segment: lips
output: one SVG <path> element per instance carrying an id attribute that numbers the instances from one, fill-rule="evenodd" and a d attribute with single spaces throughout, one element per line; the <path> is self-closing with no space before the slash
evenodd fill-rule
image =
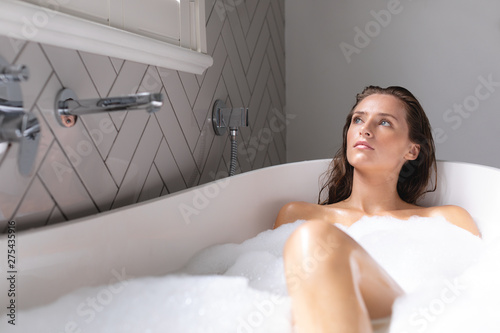
<path id="1" fill-rule="evenodd" d="M 359 141 L 355 143 L 354 148 L 362 149 L 375 150 L 365 141 Z"/>

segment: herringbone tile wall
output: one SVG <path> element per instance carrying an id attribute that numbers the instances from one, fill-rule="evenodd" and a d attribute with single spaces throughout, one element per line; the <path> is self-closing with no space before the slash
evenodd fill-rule
<path id="1" fill-rule="evenodd" d="M 230 153 L 228 136 L 215 137 L 209 120 L 213 103 L 218 99 L 224 100 L 227 105 L 248 107 L 250 127 L 241 129 L 238 135 L 238 173 L 285 162 L 285 113 L 284 0 L 206 0 L 208 52 L 214 57 L 214 64 L 202 75 L 195 75 L 123 60 L 35 43 L 14 40 L 0 35 L 0 54 L 10 62 L 27 65 L 30 70 L 30 80 L 22 83 L 24 107 L 38 116 L 42 129 L 42 136 L 34 169 L 28 178 L 18 173 L 17 162 L 18 144 L 12 144 L 0 159 L 0 231 L 5 230 L 7 221 L 15 219 L 19 230 L 67 221 L 143 201 L 227 176 Z M 54 98 L 62 87 L 72 88 L 81 99 L 121 95 L 145 91 L 164 93 L 165 104 L 161 110 L 151 115 L 143 111 L 119 112 L 81 117 L 75 127 L 67 129 L 57 124 L 53 112 Z"/>

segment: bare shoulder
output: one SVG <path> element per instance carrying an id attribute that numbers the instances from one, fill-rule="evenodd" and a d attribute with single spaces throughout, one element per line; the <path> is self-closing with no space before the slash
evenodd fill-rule
<path id="1" fill-rule="evenodd" d="M 459 206 L 451 205 L 446 205 L 442 206 L 438 206 L 429 208 L 430 212 L 429 216 L 441 216 L 451 223 L 468 231 L 477 236 L 481 236 L 480 232 L 476 224 L 471 216 L 467 210 Z"/>
<path id="2" fill-rule="evenodd" d="M 321 207 L 320 205 L 301 201 L 294 201 L 286 204 L 281 208 L 279 212 L 273 228 L 275 229 L 284 224 L 294 222 L 299 219 L 310 219 L 316 217 Z"/>

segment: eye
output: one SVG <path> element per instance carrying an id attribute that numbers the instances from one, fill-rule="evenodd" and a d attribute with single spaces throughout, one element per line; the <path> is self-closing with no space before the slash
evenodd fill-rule
<path id="1" fill-rule="evenodd" d="M 385 120 L 381 120 L 380 124 L 383 126 L 391 126 L 392 124 L 388 121 L 384 119 Z"/>
<path id="2" fill-rule="evenodd" d="M 361 118 L 356 116 L 352 118 L 352 123 L 354 124 L 358 124 L 362 122 Z"/>

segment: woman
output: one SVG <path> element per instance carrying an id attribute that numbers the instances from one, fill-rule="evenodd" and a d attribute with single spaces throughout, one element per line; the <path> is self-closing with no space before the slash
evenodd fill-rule
<path id="1" fill-rule="evenodd" d="M 302 202 L 292 202 L 285 205 L 278 214 L 275 227 L 301 219 L 307 221 L 296 229 L 287 241 L 284 250 L 285 270 L 291 273 L 294 268 L 314 259 L 314 269 L 305 269 L 299 278 L 292 274 L 287 274 L 287 283 L 292 302 L 292 311 L 297 332 L 342 332 L 372 332 L 371 320 L 390 316 L 393 301 L 404 292 L 401 288 L 356 241 L 333 224 L 338 223 L 348 227 L 364 216 L 389 216 L 404 220 L 413 216 L 430 217 L 441 216 L 453 224 L 479 236 L 479 230 L 467 211 L 457 206 L 421 207 L 415 204 L 416 200 L 425 193 L 433 168 L 435 172 L 435 151 L 429 122 L 420 104 L 408 90 L 396 86 L 385 88 L 370 86 L 357 96 L 356 103 L 348 115 L 343 132 L 343 145 L 333 160 L 328 183 L 321 189 L 327 191 L 328 198 L 319 205 Z"/>

